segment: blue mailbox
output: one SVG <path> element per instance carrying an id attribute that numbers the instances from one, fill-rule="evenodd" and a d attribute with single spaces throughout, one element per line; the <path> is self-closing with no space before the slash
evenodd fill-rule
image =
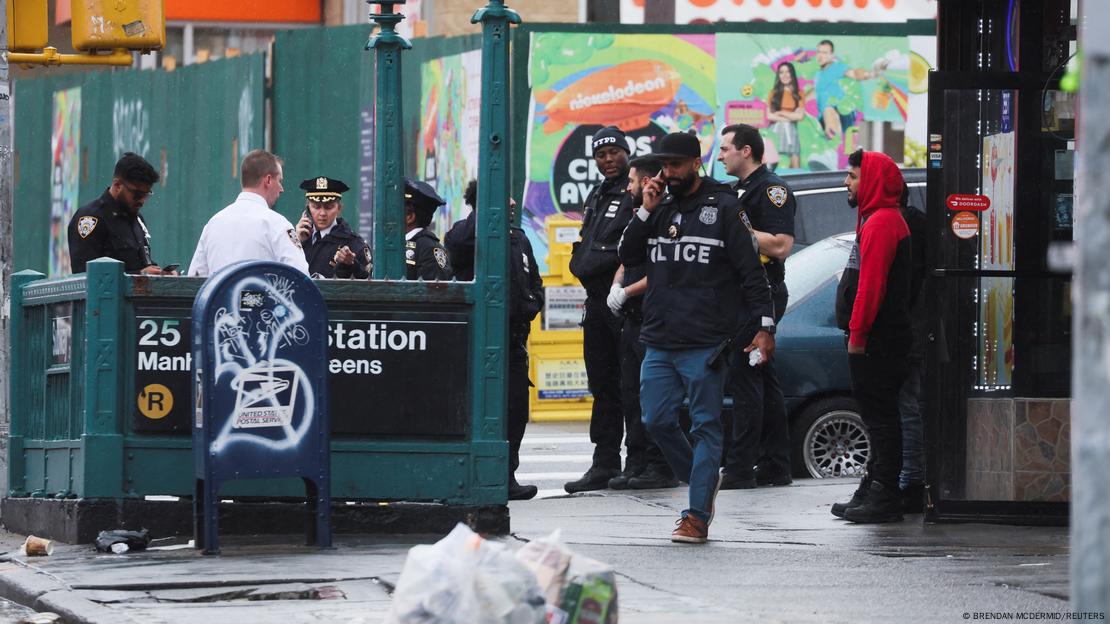
<path id="1" fill-rule="evenodd" d="M 251 261 L 234 264 L 211 277 L 198 292 L 192 311 L 192 352 L 195 365 L 193 443 L 196 488 L 194 500 L 194 533 L 196 546 L 208 554 L 218 554 L 218 497 L 220 484 L 230 480 L 299 477 L 305 481 L 307 502 L 311 515 L 307 530 L 309 542 L 325 548 L 331 545 L 330 514 L 330 423 L 327 376 L 327 307 L 312 279 L 287 265 L 266 261 Z"/>

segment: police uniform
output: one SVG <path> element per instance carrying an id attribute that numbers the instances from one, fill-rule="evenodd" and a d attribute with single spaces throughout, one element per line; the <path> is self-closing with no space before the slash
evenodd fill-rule
<path id="1" fill-rule="evenodd" d="M 151 257 L 149 232 L 141 216 L 131 215 L 127 209 L 119 204 L 106 189 L 100 197 L 79 209 L 73 216 L 68 225 L 68 238 L 71 270 L 74 274 L 86 272 L 86 262 L 103 257 L 112 258 L 123 262 L 125 272 L 138 273 L 147 267 L 155 264 Z"/>
<path id="2" fill-rule="evenodd" d="M 422 227 L 407 231 L 405 245 L 406 279 L 432 281 L 438 280 L 443 281 L 450 280 L 452 276 L 452 268 L 446 251 L 438 238 L 428 229 Z M 429 219 L 439 207 L 446 203 L 428 183 L 405 177 L 405 203 L 423 219 Z"/>
<path id="3" fill-rule="evenodd" d="M 270 260 L 284 263 L 308 275 L 308 265 L 297 233 L 293 225 L 283 215 L 272 209 L 263 197 L 254 192 L 242 191 L 234 202 L 220 211 L 209 220 L 202 232 L 189 268 L 189 276 L 208 276 L 233 263 L 249 260 Z"/>
<path id="4" fill-rule="evenodd" d="M 624 420 L 620 387 L 620 341 L 621 319 L 612 314 L 606 302 L 616 271 L 620 265 L 617 250 L 621 235 L 632 216 L 634 200 L 628 192 L 628 170 L 617 177 L 605 180 L 591 188 L 584 202 L 580 241 L 574 244 L 569 267 L 586 291 L 583 321 L 583 352 L 589 389 L 593 399 L 590 427 L 590 440 L 595 445 L 591 469 L 610 472 L 621 470 L 620 446 L 624 433 Z M 593 140 L 593 151 L 612 145 L 628 150 L 623 133 L 614 127 L 607 127 L 595 134 Z M 581 481 L 567 483 L 568 492 L 580 491 L 578 483 L 585 486 L 593 481 L 584 477 Z"/>
<path id="5" fill-rule="evenodd" d="M 338 217 L 327 230 L 316 230 L 314 226 L 308 241 L 302 241 L 303 251 L 309 266 L 309 272 L 312 277 L 350 279 L 366 279 L 370 277 L 372 262 L 370 248 L 362 238 L 352 230 L 344 219 Z M 350 188 L 341 181 L 321 176 L 304 180 L 300 186 L 306 193 L 306 199 L 316 203 L 325 204 L 341 200 L 342 194 Z M 334 260 L 340 248 L 345 246 L 355 255 L 354 264 L 339 263 Z"/>
<path id="6" fill-rule="evenodd" d="M 733 402 L 730 443 L 726 454 L 724 487 L 752 487 L 754 478 L 762 485 L 784 485 L 791 482 L 790 443 L 784 399 L 773 361 L 757 367 L 750 367 L 744 358 L 747 354 L 737 354 L 728 386 Z M 732 186 L 753 229 L 765 233 L 794 235 L 796 200 L 786 183 L 762 164 L 744 180 Z M 768 277 L 775 309 L 774 318 L 776 323 L 780 320 L 787 304 L 788 294 L 784 281 L 785 269 L 783 260 L 761 254 L 760 258 Z"/>

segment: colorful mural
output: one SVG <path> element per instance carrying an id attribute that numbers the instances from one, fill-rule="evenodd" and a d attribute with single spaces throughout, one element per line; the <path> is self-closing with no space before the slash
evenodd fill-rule
<path id="1" fill-rule="evenodd" d="M 67 231 L 69 220 L 77 209 L 80 179 L 80 138 L 81 88 L 55 91 L 53 101 L 53 118 L 51 141 L 51 190 L 49 277 L 68 275 L 70 271 Z"/>

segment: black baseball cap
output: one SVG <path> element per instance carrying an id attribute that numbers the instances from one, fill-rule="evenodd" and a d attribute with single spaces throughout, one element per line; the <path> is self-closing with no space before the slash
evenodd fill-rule
<path id="1" fill-rule="evenodd" d="M 653 156 L 660 159 L 691 158 L 702 158 L 700 141 L 695 135 L 684 132 L 676 132 L 664 136 L 659 142 Z"/>

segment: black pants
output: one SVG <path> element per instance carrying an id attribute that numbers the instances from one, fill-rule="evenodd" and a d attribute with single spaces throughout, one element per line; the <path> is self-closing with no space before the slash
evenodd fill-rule
<path id="1" fill-rule="evenodd" d="M 669 468 L 661 451 L 651 438 L 641 420 L 640 391 L 640 371 L 646 349 L 639 339 L 642 322 L 641 318 L 625 315 L 621 335 L 621 395 L 626 431 L 626 442 L 627 452 L 626 467 L 642 469 L 650 465 L 669 473 Z"/>
<path id="2" fill-rule="evenodd" d="M 897 491 L 899 487 L 899 477 L 903 462 L 902 451 L 902 431 L 898 400 L 900 390 L 906 375 L 906 358 L 905 353 L 882 349 L 881 345 L 868 343 L 867 355 L 848 355 L 854 395 L 861 409 L 861 415 L 870 438 L 870 452 L 867 464 L 867 476 L 893 491 Z"/>
<path id="3" fill-rule="evenodd" d="M 589 387 L 593 400 L 590 428 L 590 438 L 595 447 L 593 457 L 593 467 L 620 470 L 620 446 L 624 431 L 620 377 L 620 341 L 621 319 L 611 313 L 603 297 L 588 296 L 585 303 L 585 312 L 582 324 L 584 332 L 584 357 Z"/>
<path id="4" fill-rule="evenodd" d="M 529 373 L 527 343 L 530 327 L 527 323 L 515 323 L 510 325 L 510 331 L 508 349 L 509 354 L 508 363 L 508 401 L 506 434 L 509 445 L 510 474 L 514 474 L 519 465 L 519 451 L 529 417 Z"/>
<path id="5" fill-rule="evenodd" d="M 756 367 L 748 366 L 748 354 L 742 352 L 748 343 L 737 344 L 728 384 L 729 393 L 733 400 L 732 418 L 726 429 L 731 429 L 730 441 L 724 458 L 725 472 L 734 477 L 745 479 L 753 477 L 753 468 L 757 464 L 769 475 L 791 475 L 789 430 L 783 395 L 773 361 Z M 788 294 L 785 284 L 772 284 L 772 296 L 775 308 L 775 323 L 780 320 L 787 304 Z M 756 326 L 743 335 L 749 342 L 757 330 Z"/>

